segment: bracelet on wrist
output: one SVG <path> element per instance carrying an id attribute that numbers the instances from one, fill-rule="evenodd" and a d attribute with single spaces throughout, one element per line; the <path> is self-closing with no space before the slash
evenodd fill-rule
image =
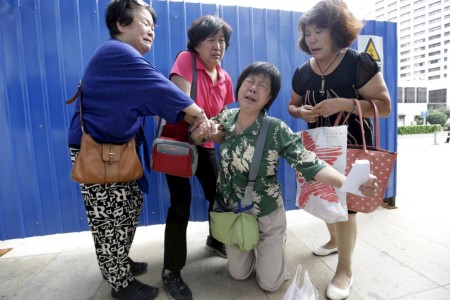
<path id="1" fill-rule="evenodd" d="M 352 110 L 352 111 L 349 113 L 354 114 L 356 110 L 356 105 L 355 102 Z"/>
<path id="2" fill-rule="evenodd" d="M 300 108 L 299 106 L 296 110 L 296 115 L 298 118 L 302 118 L 301 117 L 299 112 Z"/>
<path id="3" fill-rule="evenodd" d="M 195 119 L 198 119 L 200 115 L 203 115 L 205 113 L 203 109 L 201 111 L 192 117 Z"/>

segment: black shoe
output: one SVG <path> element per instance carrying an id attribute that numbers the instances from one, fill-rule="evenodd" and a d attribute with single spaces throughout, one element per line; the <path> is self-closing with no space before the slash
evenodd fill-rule
<path id="1" fill-rule="evenodd" d="M 156 298 L 158 292 L 158 288 L 147 285 L 142 283 L 135 279 L 130 282 L 128 286 L 116 292 L 113 288 L 111 291 L 111 296 L 116 299 L 137 300 L 149 300 Z"/>
<path id="2" fill-rule="evenodd" d="M 127 258 L 128 262 L 130 265 L 131 272 L 133 276 L 137 276 L 142 274 L 146 272 L 148 264 L 144 262 L 134 262 L 131 258 Z"/>
<path id="3" fill-rule="evenodd" d="M 165 287 L 168 293 L 169 299 L 174 300 L 192 300 L 192 293 L 190 289 L 186 283 L 181 279 L 180 271 L 174 272 L 169 273 L 168 275 L 164 275 L 164 268 L 162 274 L 162 280 Z"/>
<path id="4" fill-rule="evenodd" d="M 205 249 L 212 252 L 216 252 L 217 255 L 223 258 L 227 258 L 227 256 L 225 246 L 224 244 L 216 240 L 210 236 L 208 236 Z"/>

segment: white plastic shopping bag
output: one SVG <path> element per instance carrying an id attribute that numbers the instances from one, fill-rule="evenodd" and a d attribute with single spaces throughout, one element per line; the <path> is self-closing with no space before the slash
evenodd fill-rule
<path id="1" fill-rule="evenodd" d="M 297 171 L 297 190 L 296 203 L 298 207 L 319 218 L 328 223 L 331 223 L 348 220 L 348 216 L 346 200 L 346 193 L 329 185 L 314 181 L 308 183 Z M 306 149 L 314 152 L 320 158 L 325 161 L 337 170 L 344 174 L 346 166 L 347 144 L 347 126 L 341 125 L 342 126 L 322 127 L 307 130 L 297 133 Z"/>
<path id="2" fill-rule="evenodd" d="M 283 300 L 316 300 L 319 298 L 317 289 L 315 288 L 310 279 L 307 269 L 304 274 L 304 279 L 303 286 L 299 287 L 300 277 L 301 279 L 302 266 L 303 265 L 299 264 L 294 278 L 285 295 Z"/>

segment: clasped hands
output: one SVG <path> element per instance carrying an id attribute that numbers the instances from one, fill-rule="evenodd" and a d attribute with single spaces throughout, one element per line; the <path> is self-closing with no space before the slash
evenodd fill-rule
<path id="1" fill-rule="evenodd" d="M 320 115 L 325 118 L 338 113 L 341 111 L 347 111 L 349 103 L 348 99 L 340 98 L 332 98 L 330 99 L 324 100 L 314 106 L 308 105 L 303 105 L 298 108 L 298 116 L 302 118 L 309 123 L 315 123 Z M 354 105 L 352 101 L 350 105 Z"/>
<path id="2" fill-rule="evenodd" d="M 217 124 L 213 121 L 206 118 L 205 119 L 200 121 L 200 122 L 196 119 L 190 130 L 190 137 L 192 141 L 196 144 L 201 144 L 211 140 L 212 135 L 217 134 L 218 130 L 217 128 Z"/>

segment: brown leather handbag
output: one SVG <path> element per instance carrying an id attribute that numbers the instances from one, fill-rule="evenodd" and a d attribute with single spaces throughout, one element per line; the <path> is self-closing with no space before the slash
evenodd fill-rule
<path id="1" fill-rule="evenodd" d="M 72 179 L 78 183 L 87 184 L 103 184 L 110 183 L 127 182 L 139 179 L 143 176 L 143 170 L 142 165 L 136 151 L 135 137 L 124 144 L 101 144 L 96 142 L 89 134 L 85 132 L 82 116 L 82 82 L 80 81 L 76 94 L 70 99 L 65 102 L 70 105 L 79 95 L 80 99 L 80 116 L 82 135 L 80 146 L 80 150 L 72 169 Z"/>

